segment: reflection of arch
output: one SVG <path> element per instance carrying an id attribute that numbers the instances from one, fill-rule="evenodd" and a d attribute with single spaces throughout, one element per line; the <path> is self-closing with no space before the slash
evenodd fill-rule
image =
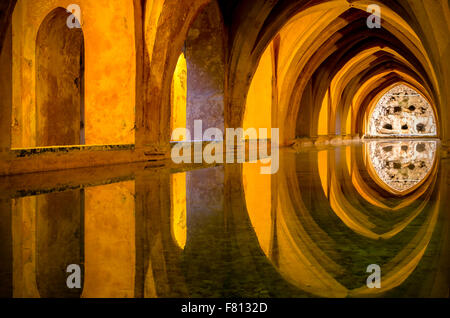
<path id="1" fill-rule="evenodd" d="M 286 154 L 280 166 L 280 171 L 276 179 L 277 185 L 277 192 L 272 194 L 272 209 L 256 209 L 251 197 L 271 192 L 269 182 L 263 192 L 259 187 L 261 181 L 252 177 L 251 164 L 245 164 L 243 177 L 248 213 L 263 252 L 285 279 L 301 289 L 323 297 L 363 297 L 380 295 L 403 284 L 419 265 L 428 248 L 433 249 L 430 242 L 436 227 L 439 214 L 439 203 L 440 191 L 437 171 L 430 177 L 432 181 L 418 200 L 394 213 L 392 209 L 373 206 L 363 198 L 353 186 L 352 177 L 348 172 L 349 167 L 337 149 L 335 154 L 326 154 L 328 159 L 324 167 L 314 166 L 313 159 L 310 166 L 305 166 L 305 161 L 297 162 L 295 158 Z M 361 278 L 348 266 L 342 266 L 342 261 L 355 249 L 369 249 L 377 246 L 376 252 L 372 249 L 365 260 L 370 263 L 375 260 L 383 269 L 383 288 L 375 290 L 365 287 L 365 280 L 369 274 Z M 327 169 L 325 183 L 328 188 L 325 192 L 331 198 L 327 200 L 323 192 L 316 191 L 323 185 L 318 169 Z M 385 252 L 377 253 L 389 246 L 389 258 Z M 312 153 L 304 155 L 317 158 L 317 154 Z M 361 261 L 361 272 L 365 271 L 365 265 Z M 391 249 L 392 244 L 401 245 Z M 342 209 L 346 214 L 339 214 Z M 387 231 L 380 235 L 375 233 Z"/>
<path id="2" fill-rule="evenodd" d="M 135 219 L 136 247 L 135 292 L 134 297 L 140 298 L 173 297 L 186 297 L 187 293 L 183 275 L 179 266 L 179 259 L 181 251 L 180 247 L 172 234 L 171 216 L 168 212 L 171 208 L 171 184 L 169 174 L 138 176 L 135 182 L 136 195 L 135 200 L 136 215 Z"/>
<path id="3" fill-rule="evenodd" d="M 329 160 L 327 168 L 330 172 L 328 176 L 329 192 L 328 200 L 333 211 L 346 225 L 356 233 L 371 239 L 390 239 L 400 232 L 405 228 L 422 212 L 429 202 L 432 191 L 435 186 L 437 175 L 437 164 L 434 164 L 432 171 L 430 172 L 431 176 L 424 181 L 430 181 L 428 191 L 419 191 L 422 195 L 421 200 L 414 201 L 410 201 L 409 210 L 407 214 L 402 213 L 403 217 L 400 221 L 390 224 L 390 221 L 386 221 L 381 217 L 371 216 L 369 208 L 362 204 L 356 204 L 347 193 L 357 192 L 355 196 L 359 196 L 358 190 L 353 189 L 353 183 L 348 182 L 348 188 L 346 182 L 342 182 L 341 178 L 344 174 L 339 171 L 342 169 L 338 156 L 334 157 L 334 154 L 329 154 L 333 160 Z M 388 207 L 387 212 L 400 211 Z M 384 229 L 381 234 L 378 233 L 377 228 Z M 406 208 L 403 204 L 402 209 Z"/>
<path id="4" fill-rule="evenodd" d="M 190 24 L 184 44 L 183 51 L 179 56 L 172 80 L 170 99 L 171 99 L 171 134 L 175 128 L 187 128 L 190 133 L 190 140 L 198 139 L 202 136 L 194 136 L 194 120 L 202 120 L 202 132 L 210 128 L 224 129 L 224 97 L 225 51 L 224 28 L 221 12 L 217 1 L 212 1 L 205 7 L 200 9 L 195 18 Z M 172 141 L 179 141 L 184 140 L 185 136 L 172 136 Z"/>
<path id="5" fill-rule="evenodd" d="M 66 271 L 68 266 L 72 264 L 80 265 L 82 272 L 81 278 L 83 283 L 84 259 L 84 190 L 71 191 L 42 195 L 37 197 L 36 211 L 36 281 L 40 296 L 45 298 L 52 297 L 80 297 L 83 289 L 69 289 L 66 284 L 68 275 Z"/>
<path id="6" fill-rule="evenodd" d="M 367 170 L 372 179 L 382 188 L 395 195 L 401 196 L 411 193 L 423 185 L 432 173 L 436 171 L 437 162 L 436 157 L 436 151 L 437 143 L 433 141 L 410 141 L 402 142 L 397 140 L 388 142 L 379 142 L 375 141 L 366 143 L 364 149 L 367 157 L 365 161 Z M 397 167 L 391 166 L 397 164 Z M 407 177 L 404 179 L 405 173 Z"/>
<path id="7" fill-rule="evenodd" d="M 49 13 L 39 28 L 36 41 L 36 105 L 37 109 L 36 116 L 36 143 L 37 147 L 46 146 L 73 145 L 84 144 L 84 37 L 81 28 L 70 29 L 66 23 L 69 15 L 64 8 L 58 8 Z"/>
<path id="8" fill-rule="evenodd" d="M 346 158 L 348 165 L 350 165 L 350 175 L 354 189 L 358 192 L 362 199 L 366 200 L 369 204 L 383 209 L 387 211 L 397 211 L 410 205 L 424 194 L 433 182 L 433 178 L 427 178 L 426 180 L 419 189 L 413 193 L 393 203 L 392 198 L 389 194 L 386 196 L 379 186 L 371 187 L 370 181 L 375 182 L 370 176 L 368 171 L 365 170 L 366 158 L 358 158 L 361 157 L 365 157 L 362 149 L 358 148 L 357 150 L 349 146 Z"/>
<path id="9" fill-rule="evenodd" d="M 17 198 L 13 200 L 14 283 L 14 297 L 24 298 L 45 297 L 73 297 L 77 298 L 134 297 L 135 253 L 135 212 L 134 181 L 124 182 L 85 187 L 81 190 L 55 192 L 43 195 Z M 82 289 L 69 290 L 66 285 L 66 279 L 72 273 L 66 273 L 67 264 L 78 264 L 81 268 Z"/>

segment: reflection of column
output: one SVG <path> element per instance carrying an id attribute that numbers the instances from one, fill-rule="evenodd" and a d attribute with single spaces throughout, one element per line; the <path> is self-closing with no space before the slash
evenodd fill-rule
<path id="1" fill-rule="evenodd" d="M 135 220 L 134 181 L 130 181 L 107 185 L 85 188 L 85 282 L 82 296 L 88 298 L 100 297 L 105 298 L 121 298 L 134 297 L 135 253 Z"/>
<path id="2" fill-rule="evenodd" d="M 37 275 L 36 280 L 41 297 L 79 297 L 81 293 L 81 289 L 68 289 L 66 281 L 69 274 L 66 271 L 69 264 L 78 264 L 83 269 L 84 256 L 83 245 L 83 208 L 84 204 L 83 199 L 84 196 L 83 191 L 77 191 L 69 191 L 38 196 L 36 213 L 37 225 L 36 235 L 37 241 Z"/>
<path id="3" fill-rule="evenodd" d="M 183 277 L 178 263 L 180 258 L 180 250 L 174 241 L 171 234 L 170 209 L 170 175 L 162 173 L 158 175 L 142 176 L 136 177 L 136 218 L 135 222 L 136 226 L 136 264 L 135 287 L 135 297 L 146 297 L 150 298 L 161 297 L 186 297 L 187 293 L 185 286 Z"/>
<path id="4" fill-rule="evenodd" d="M 278 234 L 276 230 L 279 222 L 279 216 L 277 212 L 279 177 L 285 166 L 282 154 L 281 159 L 280 171 L 275 175 L 266 176 L 260 175 L 258 164 L 245 164 L 244 169 L 237 165 L 228 165 L 224 166 L 225 174 L 225 200 L 224 205 L 225 227 L 225 240 L 226 244 L 222 244 L 224 269 L 224 279 L 223 286 L 229 287 L 223 296 L 256 297 L 275 295 L 279 297 L 304 297 L 304 293 L 293 287 L 280 277 L 273 265 L 277 266 L 280 259 Z M 260 206 L 253 199 L 258 196 L 266 204 Z M 251 197 L 250 205 L 246 205 L 248 193 Z"/>
<path id="5" fill-rule="evenodd" d="M 7 199 L 0 199 L 0 269 L 0 298 L 8 298 L 12 297 L 13 293 L 13 266 L 12 243 L 12 221 L 11 200 Z"/>
<path id="6" fill-rule="evenodd" d="M 187 173 L 187 244 L 185 249 L 184 258 L 185 262 L 183 267 L 186 274 L 186 282 L 194 296 L 221 297 L 224 282 L 223 278 L 227 271 L 232 269 L 228 266 L 224 267 L 228 259 L 224 253 L 227 247 L 228 242 L 224 240 L 225 229 L 223 208 L 224 202 L 224 167 L 211 168 L 191 171 Z M 208 273 L 208 277 L 205 277 L 205 273 Z M 210 294 L 204 294 L 206 292 Z"/>
<path id="7" fill-rule="evenodd" d="M 36 205 L 37 197 L 33 196 L 13 200 L 12 213 L 12 218 L 13 258 L 13 296 L 19 298 L 35 298 L 40 296 L 36 284 Z"/>
<path id="8" fill-rule="evenodd" d="M 277 239 L 278 259 L 274 264 L 282 276 L 292 284 L 305 291 L 323 297 L 345 297 L 347 289 L 332 277 L 342 271 L 339 265 L 322 250 L 322 246 L 333 246 L 333 242 L 315 221 L 316 218 L 327 218 L 330 213 L 329 204 L 326 195 L 329 191 L 329 179 L 328 162 L 330 158 L 329 154 L 326 150 L 322 155 L 314 152 L 305 153 L 300 156 L 286 156 L 280 165 L 279 179 L 276 235 Z M 324 161 L 319 164 L 320 160 Z"/>

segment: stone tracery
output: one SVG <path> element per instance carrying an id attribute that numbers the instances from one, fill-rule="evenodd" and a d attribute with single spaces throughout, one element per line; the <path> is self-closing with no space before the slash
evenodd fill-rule
<path id="1" fill-rule="evenodd" d="M 384 142 L 372 141 L 367 144 L 369 157 L 369 163 L 376 174 L 374 177 L 381 180 L 387 187 L 387 189 L 392 191 L 397 194 L 403 194 L 421 184 L 429 174 L 436 160 L 436 151 L 437 145 L 435 141 L 388 141 Z"/>
<path id="2" fill-rule="evenodd" d="M 375 107 L 369 121 L 368 134 L 370 136 L 436 136 L 437 131 L 436 126 L 436 122 L 433 110 L 430 104 L 419 93 L 405 85 L 398 85 L 388 91 L 380 100 Z"/>

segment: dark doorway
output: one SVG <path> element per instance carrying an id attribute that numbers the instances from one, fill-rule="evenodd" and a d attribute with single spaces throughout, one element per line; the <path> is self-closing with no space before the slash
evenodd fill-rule
<path id="1" fill-rule="evenodd" d="M 70 28 L 66 25 L 69 14 L 64 8 L 56 8 L 45 18 L 38 31 L 36 44 L 36 147 L 72 145 L 84 144 L 84 59 L 84 36 L 81 28 Z"/>

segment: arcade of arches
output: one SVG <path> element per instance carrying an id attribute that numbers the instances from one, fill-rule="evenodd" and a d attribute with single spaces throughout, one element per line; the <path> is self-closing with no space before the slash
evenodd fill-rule
<path id="1" fill-rule="evenodd" d="M 449 242 L 448 223 L 450 123 L 450 9 L 448 0 L 123 0 L 76 0 L 81 9 L 80 29 L 66 27 L 72 16 L 66 9 L 73 0 L 3 0 L 0 6 L 0 297 L 404 297 L 449 297 Z M 276 175 L 259 174 L 263 161 L 221 165 L 176 165 L 169 159 L 173 145 L 195 141 L 171 134 L 176 127 L 194 131 L 194 120 L 202 120 L 204 132 L 209 128 L 279 128 L 280 168 Z M 371 289 L 365 286 L 369 264 L 381 264 L 384 273 L 382 289 Z M 81 264 L 82 289 L 66 289 L 67 264 Z M 369 5 L 381 8 L 381 28 L 368 28 Z"/>

